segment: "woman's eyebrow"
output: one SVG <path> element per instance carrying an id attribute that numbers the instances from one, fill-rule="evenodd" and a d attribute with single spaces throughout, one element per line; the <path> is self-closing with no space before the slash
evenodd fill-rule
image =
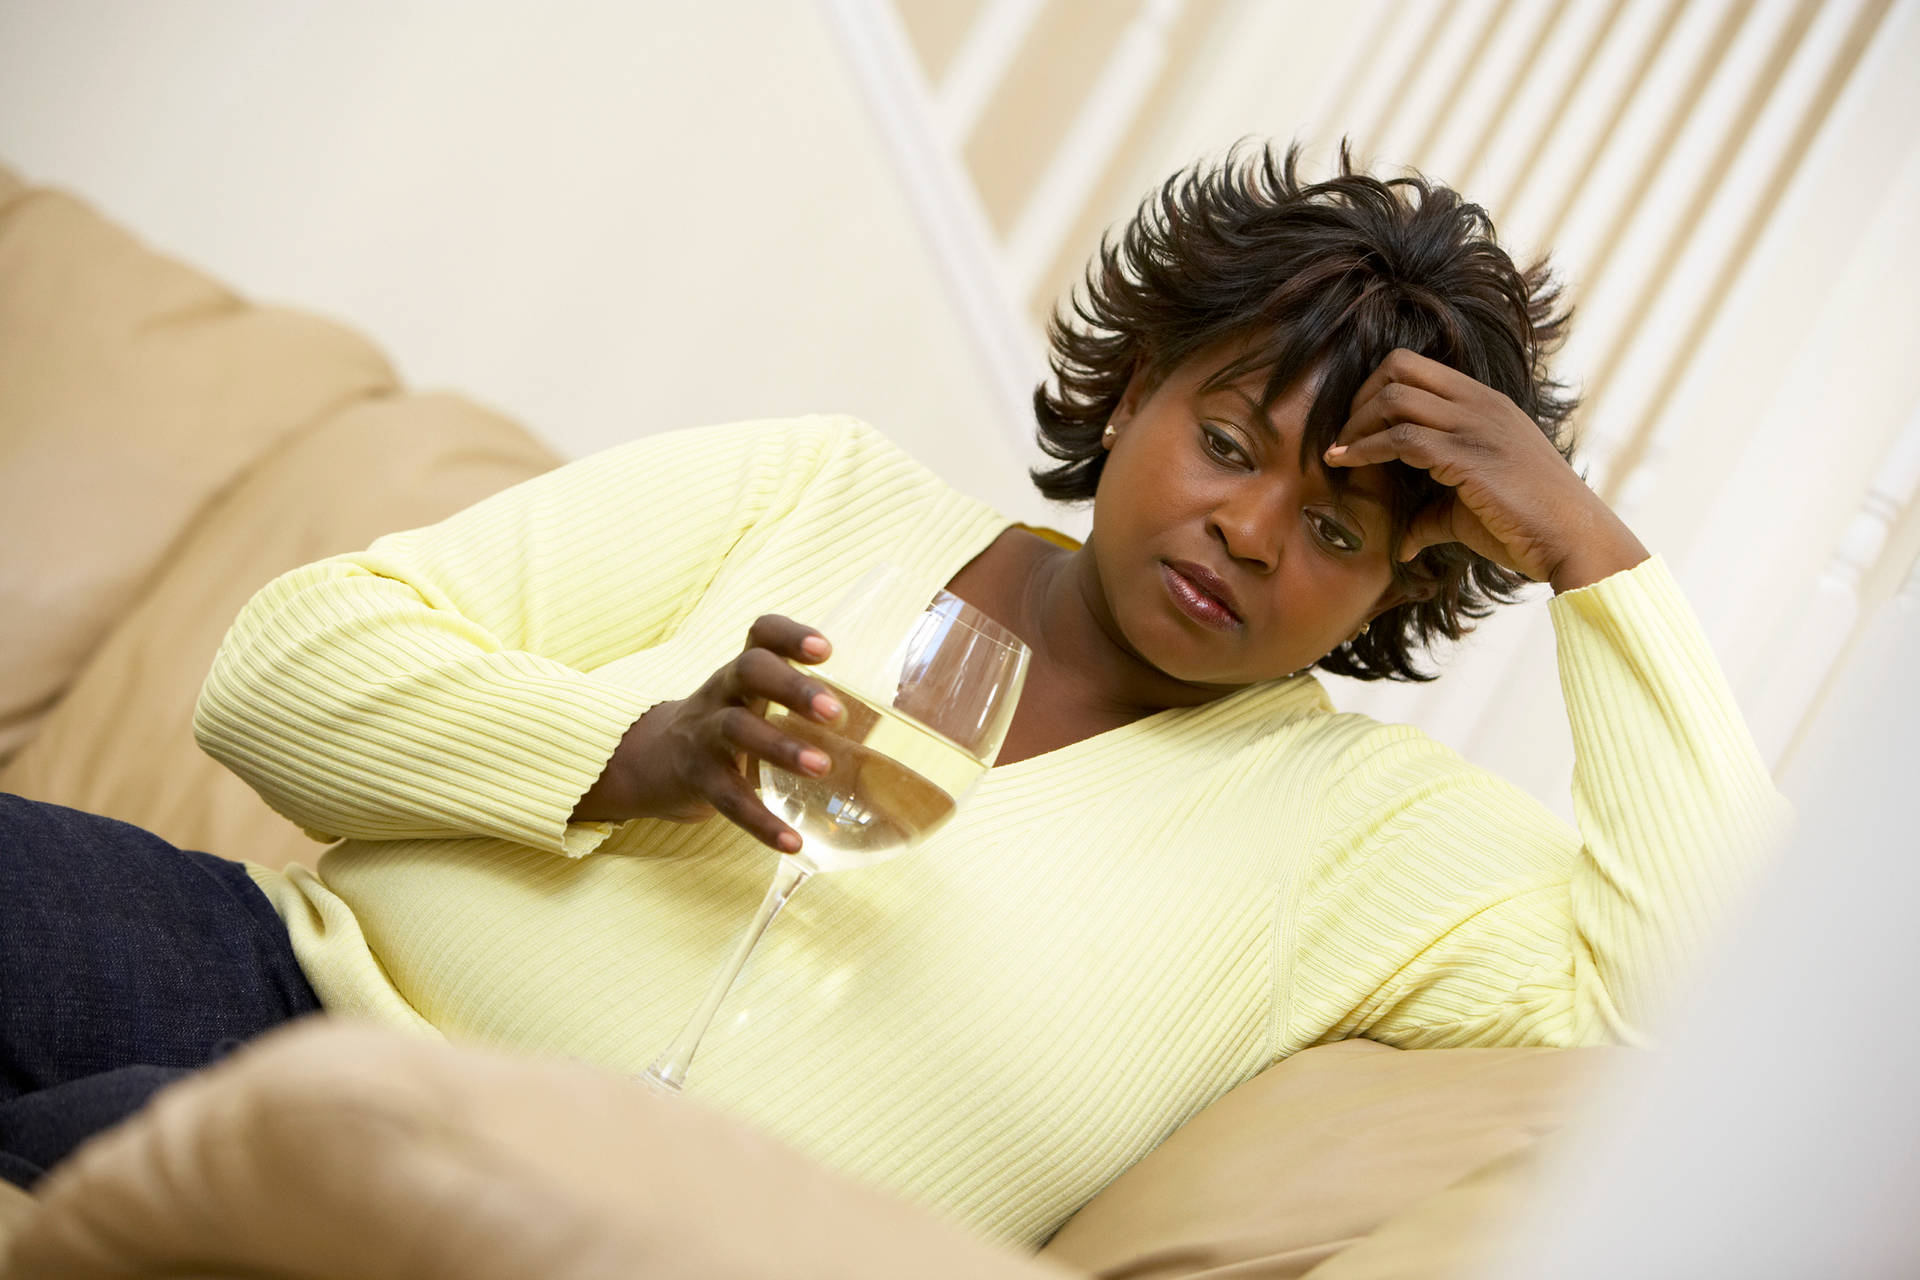
<path id="1" fill-rule="evenodd" d="M 1229 393 L 1239 398 L 1250 412 L 1254 423 L 1263 430 L 1270 442 L 1277 445 L 1280 441 L 1280 435 L 1267 412 L 1259 402 L 1242 388 L 1235 386 L 1220 388 L 1216 394 Z"/>
<path id="2" fill-rule="evenodd" d="M 1218 389 L 1214 394 L 1230 394 L 1238 398 L 1250 412 L 1251 418 L 1263 431 L 1271 443 L 1279 445 L 1280 435 L 1267 412 L 1254 397 L 1237 385 Z M 1357 471 L 1347 470 L 1344 474 L 1344 483 L 1339 487 L 1342 493 L 1362 500 L 1379 508 L 1384 512 L 1390 512 L 1391 507 L 1387 498 L 1356 483 Z"/>
<path id="3" fill-rule="evenodd" d="M 1348 485 L 1341 496 L 1348 496 L 1359 499 L 1386 512 L 1390 510 L 1389 504 L 1384 497 L 1354 486 Z"/>

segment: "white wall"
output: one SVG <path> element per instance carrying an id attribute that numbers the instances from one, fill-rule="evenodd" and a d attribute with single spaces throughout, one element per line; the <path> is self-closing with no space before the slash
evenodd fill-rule
<path id="1" fill-rule="evenodd" d="M 0 0 L 0 157 L 29 179 L 72 188 L 147 239 L 256 298 L 291 303 L 350 322 L 383 346 L 413 386 L 458 389 L 512 415 L 570 457 L 659 429 L 761 416 L 846 411 L 868 418 L 954 483 L 1025 519 L 1046 519 L 1010 433 L 995 411 L 897 183 L 813 0 L 743 0 L 706 4 L 438 4 L 395 0 L 264 4 L 225 0 Z"/>

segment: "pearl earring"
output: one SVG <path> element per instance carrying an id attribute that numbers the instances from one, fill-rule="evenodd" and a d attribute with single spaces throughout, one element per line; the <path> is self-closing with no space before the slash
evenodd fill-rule
<path id="1" fill-rule="evenodd" d="M 1108 423 L 1101 437 L 1101 442 L 1103 446 L 1110 449 L 1114 443 L 1117 437 L 1117 431 L 1113 423 Z"/>

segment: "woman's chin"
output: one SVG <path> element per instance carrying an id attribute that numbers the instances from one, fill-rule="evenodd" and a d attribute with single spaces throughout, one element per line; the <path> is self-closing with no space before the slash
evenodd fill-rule
<path id="1" fill-rule="evenodd" d="M 1155 599 L 1146 610 L 1117 619 L 1124 646 L 1132 657 L 1168 678 L 1188 686 L 1223 695 L 1263 680 L 1244 674 L 1235 642 L 1241 632 L 1220 632 L 1193 626 L 1166 609 L 1164 600 Z"/>
<path id="2" fill-rule="evenodd" d="M 1195 651 L 1204 647 L 1191 644 L 1152 644 L 1134 646 L 1136 655 L 1160 673 L 1183 684 L 1223 695 L 1252 685 L 1272 683 L 1295 675 L 1295 668 L 1269 673 L 1247 672 L 1244 668 L 1221 661 L 1221 656 Z M 1312 666 L 1312 661 L 1301 661 L 1299 669 Z"/>
<path id="3" fill-rule="evenodd" d="M 1165 645 L 1137 649 L 1141 659 L 1165 676 L 1180 683 L 1225 694 L 1253 682 L 1236 675 L 1217 660 L 1209 662 L 1206 655 L 1193 653 L 1190 647 Z"/>

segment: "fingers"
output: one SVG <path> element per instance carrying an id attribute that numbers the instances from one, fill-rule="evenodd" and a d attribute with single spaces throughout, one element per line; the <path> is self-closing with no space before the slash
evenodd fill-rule
<path id="1" fill-rule="evenodd" d="M 763 805 L 750 780 L 756 777 L 755 759 L 803 776 L 822 777 L 832 768 L 829 756 L 815 746 L 779 728 L 761 713 L 774 702 L 813 722 L 832 725 L 844 715 L 844 709 L 825 684 L 795 668 L 791 663 L 818 663 L 831 653 L 830 643 L 814 629 L 784 616 L 768 613 L 751 624 L 745 650 L 726 667 L 709 690 L 728 705 L 711 709 L 703 735 L 708 743 L 707 760 L 690 781 L 714 810 L 770 847 L 789 853 L 799 850 L 802 838 Z"/>
<path id="2" fill-rule="evenodd" d="M 1443 397 L 1453 397 L 1481 385 L 1467 375 L 1435 360 L 1404 348 L 1396 348 L 1382 361 L 1362 384 L 1350 403 L 1350 415 L 1390 385 L 1413 387 Z"/>
<path id="3" fill-rule="evenodd" d="M 1410 383 L 1389 383 L 1355 408 L 1336 440 L 1336 445 L 1350 445 L 1361 439 L 1402 424 L 1413 424 L 1444 430 L 1457 429 L 1468 416 L 1455 401 Z"/>
<path id="4" fill-rule="evenodd" d="M 1450 495 L 1429 503 L 1418 512 L 1410 523 L 1397 552 L 1397 559 L 1403 563 L 1411 561 L 1428 547 L 1458 541 L 1454 528 L 1454 516 L 1458 508 L 1457 499 Z"/>
<path id="5" fill-rule="evenodd" d="M 800 835 L 769 811 L 743 777 L 731 767 L 715 763 L 702 778 L 701 790 L 717 812 L 771 848 L 788 853 L 797 851 L 801 846 Z"/>
<path id="6" fill-rule="evenodd" d="M 823 660 L 832 652 L 829 642 L 814 629 L 781 615 L 767 614 L 758 618 L 750 627 L 746 644 L 747 649 L 759 648 L 768 650 L 790 660 L 812 663 Z"/>
<path id="7" fill-rule="evenodd" d="M 833 765 L 824 751 L 763 717 L 767 705 L 777 703 L 810 722 L 833 725 L 846 711 L 824 682 L 803 673 L 793 663 L 818 663 L 831 653 L 830 643 L 814 629 L 784 616 L 769 614 L 754 620 L 743 652 L 716 673 L 686 705 L 676 777 L 683 796 L 694 797 L 771 847 L 789 853 L 799 850 L 802 838 L 763 805 L 753 786 L 756 759 L 802 776 L 824 777 Z"/>
<path id="8" fill-rule="evenodd" d="M 742 707 L 736 707 L 722 713 L 719 725 L 726 757 L 733 758 L 739 753 L 764 760 L 795 773 L 817 777 L 824 776 L 831 767 L 831 759 L 819 748 L 782 731 L 766 719 Z"/>
<path id="9" fill-rule="evenodd" d="M 821 723 L 833 723 L 843 711 L 839 702 L 823 683 L 800 672 L 770 649 L 756 647 L 747 650 L 729 666 L 726 692 L 731 699 L 741 702 L 773 702 L 787 707 L 798 714 Z"/>
<path id="10" fill-rule="evenodd" d="M 1383 427 L 1348 444 L 1331 446 L 1323 457 L 1329 466 L 1358 467 L 1396 460 L 1425 470 L 1437 480 L 1450 485 L 1458 482 L 1456 477 L 1450 477 L 1449 449 L 1456 442 L 1449 433 L 1419 424 L 1402 423 Z"/>

